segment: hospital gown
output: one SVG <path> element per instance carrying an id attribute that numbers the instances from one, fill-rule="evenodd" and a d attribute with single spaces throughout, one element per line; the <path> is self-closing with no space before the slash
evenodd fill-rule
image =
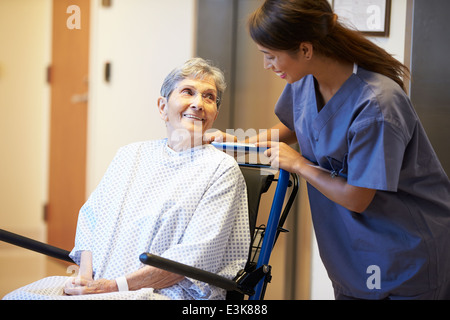
<path id="1" fill-rule="evenodd" d="M 133 272 L 144 266 L 139 260 L 140 253 L 148 252 L 230 278 L 234 277 L 245 265 L 247 259 L 250 239 L 248 221 L 247 197 L 245 183 L 239 167 L 233 158 L 209 145 L 200 146 L 183 152 L 175 152 L 167 146 L 167 140 L 136 143 L 121 148 L 109 167 L 101 182 L 80 211 L 74 248 L 69 255 L 79 265 L 82 250 L 92 251 L 94 279 L 113 279 Z M 219 299 L 224 299 L 225 290 L 188 278 L 168 288 L 157 290 L 148 288 L 132 291 L 76 296 L 63 296 L 63 285 L 70 277 L 48 277 L 10 293 L 4 299 Z"/>

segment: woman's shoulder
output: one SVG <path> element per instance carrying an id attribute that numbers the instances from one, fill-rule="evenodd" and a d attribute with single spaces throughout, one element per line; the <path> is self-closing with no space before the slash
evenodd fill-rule
<path id="1" fill-rule="evenodd" d="M 167 144 L 167 139 L 162 139 L 158 140 L 146 140 L 133 142 L 125 145 L 120 148 L 120 149 L 127 150 L 135 150 L 143 147 L 152 148 L 158 148 L 163 146 Z"/>
<path id="2" fill-rule="evenodd" d="M 234 157 L 234 152 L 230 154 L 224 151 L 220 150 L 215 147 L 211 145 L 205 145 L 204 149 L 209 156 L 208 163 L 215 162 L 215 176 L 230 176 L 235 177 L 232 179 L 239 179 L 242 175 L 240 168 L 238 163 Z"/>
<path id="3" fill-rule="evenodd" d="M 369 117 L 365 120 L 381 121 L 398 129 L 404 132 L 405 136 L 409 136 L 415 125 L 418 120 L 418 118 L 409 98 L 402 88 L 394 81 L 388 77 L 375 72 L 371 72 L 359 67 L 357 75 L 362 83 L 362 88 L 360 91 L 359 100 L 356 104 L 359 109 L 357 119 L 364 120 L 364 116 Z"/>
<path id="4" fill-rule="evenodd" d="M 359 67 L 356 75 L 361 81 L 363 85 L 363 94 L 361 97 L 365 99 L 375 98 L 381 105 L 390 104 L 394 101 L 391 99 L 396 99 L 400 102 L 409 104 L 409 99 L 407 95 L 403 89 L 394 81 L 388 77 L 378 73 L 369 71 Z"/>
<path id="5" fill-rule="evenodd" d="M 206 144 L 208 145 L 204 145 L 204 151 L 205 149 L 207 155 L 212 158 L 218 163 L 225 167 L 233 167 L 238 168 L 238 165 L 233 155 L 218 149 L 212 145 L 210 144 Z"/>
<path id="6" fill-rule="evenodd" d="M 140 152 L 150 152 L 150 153 L 158 149 L 159 149 L 163 148 L 166 144 L 167 139 L 163 139 L 159 140 L 149 140 L 133 142 L 125 145 L 119 148 L 117 152 L 118 155 L 135 155 Z"/>

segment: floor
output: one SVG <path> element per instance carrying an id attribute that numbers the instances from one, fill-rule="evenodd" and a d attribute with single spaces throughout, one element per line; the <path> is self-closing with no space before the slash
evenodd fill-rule
<path id="1" fill-rule="evenodd" d="M 10 292 L 25 285 L 43 278 L 47 276 L 60 275 L 71 275 L 66 272 L 69 264 L 52 258 L 45 257 L 44 255 L 6 244 L 2 244 L 0 247 L 0 299 Z"/>
<path id="2" fill-rule="evenodd" d="M 45 257 L 44 255 L 24 249 L 11 246 L 11 248 L 3 248 L 7 245 L 2 245 L 0 248 L 0 300 L 8 293 L 18 288 L 48 276 L 53 276 L 57 275 L 68 276 L 72 274 L 68 268 L 70 264 L 51 258 Z M 270 289 L 266 293 L 266 299 L 279 299 L 282 294 L 282 281 L 273 281 L 269 285 Z M 284 278 L 279 272 L 274 272 L 275 279 L 280 280 Z M 275 251 L 273 261 L 277 260 L 277 254 Z M 277 277 L 279 275 L 282 277 Z"/>
<path id="3" fill-rule="evenodd" d="M 68 276 L 72 275 L 70 264 L 59 260 L 47 257 L 45 255 L 2 242 L 0 242 L 0 300 L 8 293 L 16 289 L 48 276 L 53 276 L 57 275 L 64 276 Z M 280 237 L 278 248 L 272 252 L 271 263 L 273 267 L 272 274 L 273 278 L 267 290 L 265 298 L 275 300 L 284 299 L 285 293 L 285 272 L 284 268 L 285 254 L 284 237 Z"/>

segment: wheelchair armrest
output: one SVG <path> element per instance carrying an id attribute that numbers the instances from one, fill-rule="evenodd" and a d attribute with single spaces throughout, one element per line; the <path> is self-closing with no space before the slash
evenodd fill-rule
<path id="1" fill-rule="evenodd" d="M 208 283 L 221 288 L 225 289 L 229 291 L 239 291 L 238 284 L 231 280 L 213 273 L 206 271 L 190 266 L 155 255 L 148 253 L 142 253 L 139 258 L 142 263 L 149 265 L 174 273 L 178 274 L 197 280 Z"/>
<path id="2" fill-rule="evenodd" d="M 63 260 L 69 262 L 74 263 L 72 259 L 69 256 L 69 251 L 40 242 L 23 236 L 0 229 L 0 240 L 8 243 L 28 249 L 37 252 L 44 254 L 51 257 Z"/>
<path id="3" fill-rule="evenodd" d="M 249 273 L 243 271 L 236 276 L 234 280 L 229 279 L 210 272 L 206 271 L 171 260 L 148 253 L 142 253 L 140 256 L 140 261 L 145 264 L 149 265 L 171 272 L 178 274 L 197 280 L 225 289 L 228 291 L 235 291 L 249 295 L 254 295 L 254 288 L 261 279 L 266 276 L 270 276 L 270 266 L 265 265 Z"/>

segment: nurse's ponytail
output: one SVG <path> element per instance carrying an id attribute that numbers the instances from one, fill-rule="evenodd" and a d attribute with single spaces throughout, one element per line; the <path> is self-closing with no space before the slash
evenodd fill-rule
<path id="1" fill-rule="evenodd" d="M 317 55 L 318 54 L 345 62 L 356 63 L 364 69 L 382 74 L 392 79 L 405 90 L 403 79 L 409 78 L 409 71 L 407 67 L 394 58 L 387 52 L 364 37 L 362 33 L 342 25 L 338 20 L 327 0 L 266 0 L 264 4 L 251 15 L 248 22 L 249 30 L 251 36 L 255 42 L 269 49 L 276 50 L 283 50 L 295 53 L 299 50 L 301 42 L 311 42 Z"/>

